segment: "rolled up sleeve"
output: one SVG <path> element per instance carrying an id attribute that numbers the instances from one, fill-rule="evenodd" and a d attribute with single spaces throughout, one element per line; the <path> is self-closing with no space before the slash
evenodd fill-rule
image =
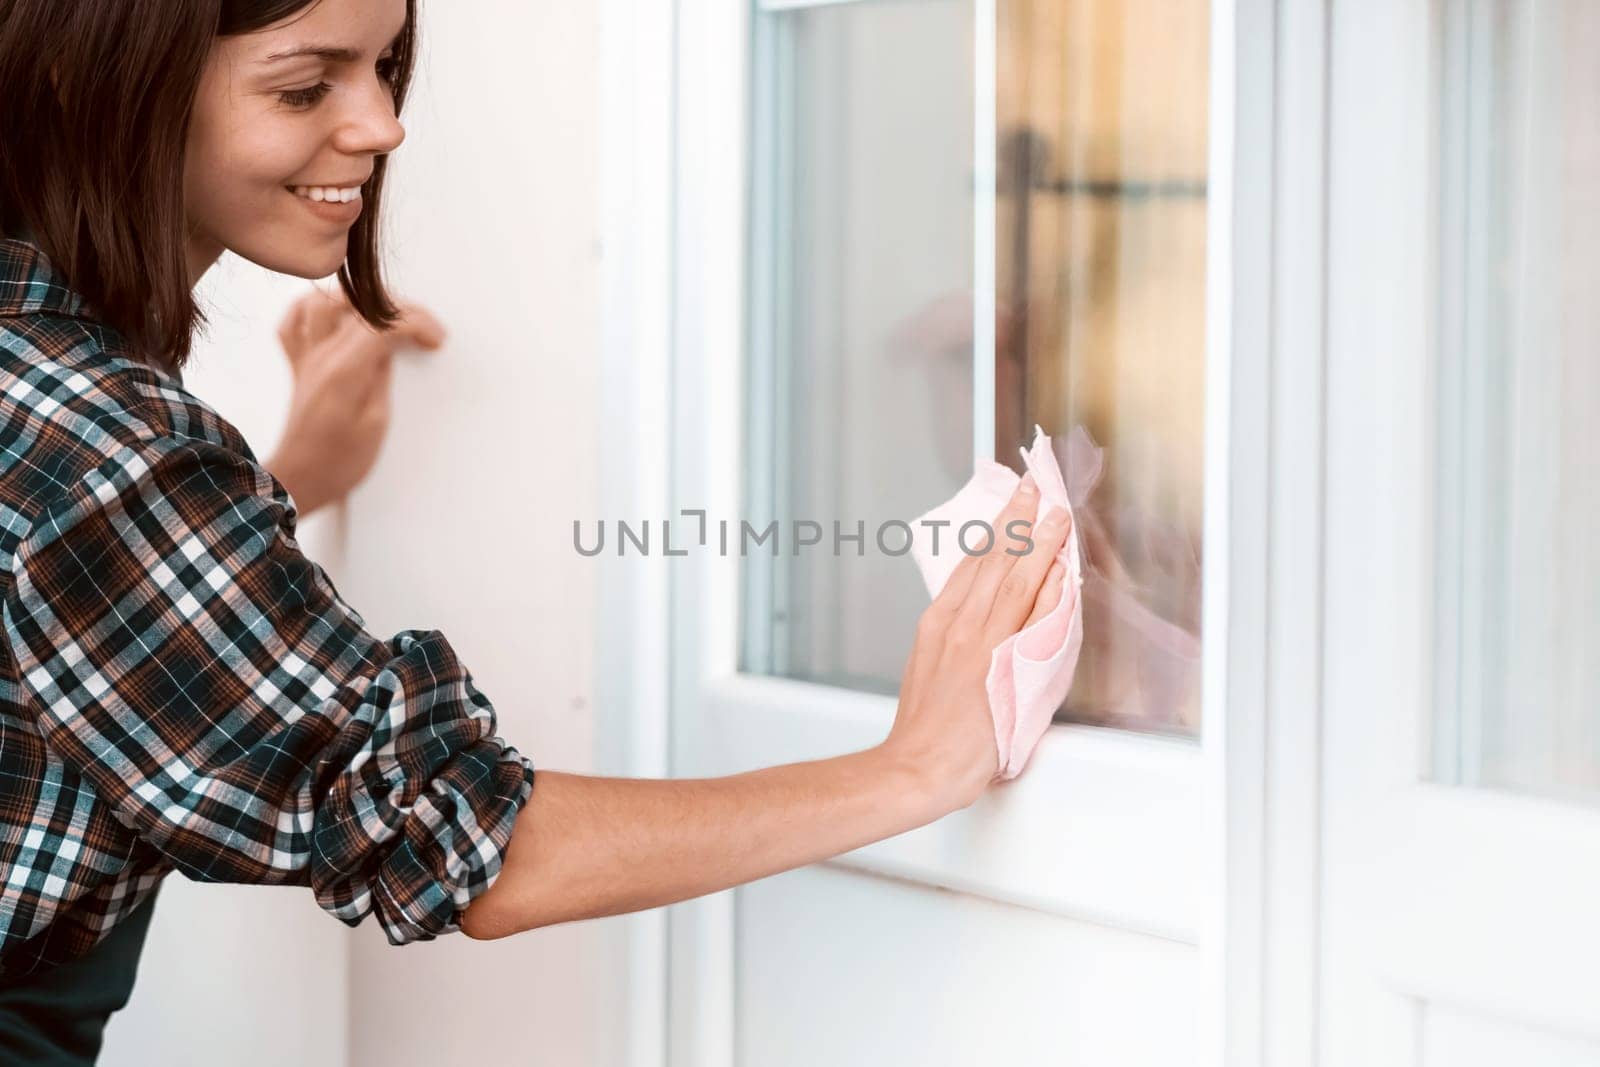
<path id="1" fill-rule="evenodd" d="M 497 877 L 516 816 L 532 792 L 533 764 L 497 735 L 496 712 L 438 630 L 406 630 L 380 640 L 296 543 L 293 498 L 252 457 L 205 442 L 164 437 L 118 453 L 41 512 L 18 545 L 2 617 L 20 677 L 47 744 L 86 778 L 120 824 L 168 858 L 175 869 L 198 881 L 310 885 L 320 906 L 353 927 L 374 912 L 391 944 L 402 944 L 456 931 L 461 911 Z"/>

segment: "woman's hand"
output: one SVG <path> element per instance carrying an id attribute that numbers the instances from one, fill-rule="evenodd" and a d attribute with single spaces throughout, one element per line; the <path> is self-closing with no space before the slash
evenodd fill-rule
<path id="1" fill-rule="evenodd" d="M 996 742 L 985 682 L 993 648 L 1053 609 L 1060 600 L 1065 574 L 1057 558 L 1071 525 L 1066 511 L 1057 507 L 1032 531 L 1033 549 L 1024 552 L 1025 542 L 1010 533 L 1012 522 L 1030 523 L 1039 505 L 1037 490 L 1029 474 L 993 524 L 994 537 L 986 554 L 965 555 L 918 623 L 915 642 L 902 678 L 896 720 L 883 746 L 924 775 L 935 800 L 947 811 L 966 807 L 976 800 L 999 771 Z"/>
<path id="2" fill-rule="evenodd" d="M 288 421 L 278 451 L 266 465 L 291 493 L 301 516 L 348 494 L 369 472 L 379 453 L 390 422 L 391 362 L 394 351 L 406 343 L 437 350 L 445 334 L 435 317 L 416 304 L 401 304 L 402 319 L 388 330 L 374 331 L 343 297 L 314 290 L 295 302 L 279 327 L 279 336 L 294 378 Z"/>

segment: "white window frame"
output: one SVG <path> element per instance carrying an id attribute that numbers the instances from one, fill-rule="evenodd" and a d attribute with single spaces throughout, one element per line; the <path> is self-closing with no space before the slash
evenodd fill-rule
<path id="1" fill-rule="evenodd" d="M 1200 1012 L 1208 1028 L 1195 1063 L 1308 1062 L 1314 1039 L 1317 938 L 1321 606 L 1326 3 L 1213 0 L 1208 221 L 1206 528 L 1202 735 L 1197 744 L 1088 726 L 1052 726 L 1003 815 L 1025 841 L 1027 826 L 1077 812 L 1069 837 L 1025 857 L 1001 842 L 997 876 L 974 871 L 974 820 L 994 815 L 965 812 L 834 861 L 1188 941 L 1204 954 L 1208 979 Z M 737 519 L 743 370 L 745 146 L 750 8 L 745 0 L 680 0 L 670 15 L 648 0 L 607 0 L 605 376 L 630 387 L 607 392 L 603 497 L 607 516 L 675 518 L 679 507 L 705 508 L 710 518 Z M 608 567 L 600 622 L 602 768 L 623 774 L 693 776 L 841 753 L 878 742 L 893 719 L 894 699 L 737 672 L 738 557 L 691 556 Z M 627 920 L 614 963 L 627 980 L 626 1064 L 733 1065 L 733 894 L 724 893 Z M 977 166 L 993 176 L 993 0 L 979 0 Z M 993 301 L 993 216 L 977 239 L 976 297 Z M 974 428 L 978 454 L 991 447 L 993 381 L 977 369 L 973 385 L 991 413 Z M 977 347 L 992 346 L 993 317 L 979 306 Z M 614 1009 L 596 1024 L 618 1041 Z M 807 6 L 798 0 L 767 0 L 767 8 Z"/>

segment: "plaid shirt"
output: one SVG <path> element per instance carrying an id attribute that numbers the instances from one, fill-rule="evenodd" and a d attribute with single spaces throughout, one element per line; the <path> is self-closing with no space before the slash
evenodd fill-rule
<path id="1" fill-rule="evenodd" d="M 533 765 L 496 735 L 496 714 L 440 632 L 408 630 L 381 641 L 295 542 L 296 505 L 231 424 L 162 370 L 137 361 L 29 242 L 0 239 L 0 572 L 4 633 L 0 652 L 0 975 L 16 975 L 81 955 L 146 898 L 173 868 L 199 881 L 310 885 L 318 905 L 353 927 L 374 911 L 390 943 L 401 944 L 458 930 L 459 911 L 495 881 L 515 817 L 532 792 Z"/>

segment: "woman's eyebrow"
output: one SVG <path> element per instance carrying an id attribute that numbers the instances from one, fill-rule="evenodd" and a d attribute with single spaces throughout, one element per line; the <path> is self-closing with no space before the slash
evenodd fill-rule
<path id="1" fill-rule="evenodd" d="M 268 63 L 294 58 L 313 57 L 336 63 L 353 63 L 359 59 L 360 54 L 358 50 L 343 46 L 321 45 L 312 45 L 298 46 L 284 51 L 268 54 L 261 62 Z M 386 51 L 391 51 L 399 45 L 402 34 L 397 34 L 387 47 Z"/>
<path id="2" fill-rule="evenodd" d="M 315 57 L 331 62 L 353 62 L 360 57 L 356 50 L 344 47 L 320 45 L 306 45 L 279 52 L 272 53 L 263 58 L 263 62 L 268 63 L 294 58 Z"/>

